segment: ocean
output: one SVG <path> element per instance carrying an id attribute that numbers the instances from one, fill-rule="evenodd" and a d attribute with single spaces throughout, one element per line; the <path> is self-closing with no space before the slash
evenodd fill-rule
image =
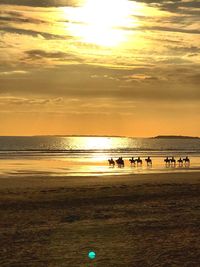
<path id="1" fill-rule="evenodd" d="M 178 138 L 136 138 L 114 137 L 84 137 L 80 136 L 72 137 L 50 136 L 35 136 L 31 137 L 0 137 L 0 176 L 19 175 L 41 175 L 46 173 L 54 175 L 98 175 L 134 173 L 140 172 L 177 171 L 186 171 L 185 168 L 166 168 L 163 161 L 165 156 L 173 156 L 177 158 L 188 156 L 191 158 L 191 165 L 187 171 L 196 171 L 200 166 L 200 139 Z M 144 164 L 139 168 L 132 168 L 127 160 L 131 157 L 137 157 L 139 156 L 143 159 L 148 156 L 151 156 L 153 160 L 153 166 L 151 169 Z M 107 159 L 111 157 L 115 159 L 121 156 L 125 161 L 125 168 L 109 168 Z"/>

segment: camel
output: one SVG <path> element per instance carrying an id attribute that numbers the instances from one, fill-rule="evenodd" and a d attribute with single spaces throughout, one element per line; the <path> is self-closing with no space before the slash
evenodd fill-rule
<path id="1" fill-rule="evenodd" d="M 109 166 L 114 167 L 115 166 L 115 162 L 114 162 L 113 158 L 109 159 L 108 158 Z"/>
<path id="2" fill-rule="evenodd" d="M 137 160 L 136 158 L 137 166 L 139 165 L 142 166 L 142 161 L 140 157 L 139 156 Z"/>
<path id="3" fill-rule="evenodd" d="M 180 157 L 178 161 L 177 159 L 177 161 L 179 165 L 179 167 L 182 167 L 183 165 L 183 161 L 181 157 Z"/>
<path id="4" fill-rule="evenodd" d="M 164 161 L 167 167 L 168 166 L 170 165 L 170 160 L 167 156 L 165 160 L 164 158 Z"/>
<path id="5" fill-rule="evenodd" d="M 130 161 L 132 167 L 132 164 L 135 168 L 135 163 L 136 161 L 133 156 L 130 160 L 129 158 L 129 163 Z"/>
<path id="6" fill-rule="evenodd" d="M 119 157 L 116 161 L 117 164 L 119 168 L 124 167 L 124 159 L 123 161 L 122 157 Z"/>
<path id="7" fill-rule="evenodd" d="M 150 157 L 148 156 L 147 160 L 146 158 L 145 160 L 147 164 L 147 166 L 152 166 L 152 161 Z"/>
<path id="8" fill-rule="evenodd" d="M 186 158 L 183 159 L 183 162 L 185 162 L 185 166 L 190 166 L 190 160 L 187 155 Z"/>
<path id="9" fill-rule="evenodd" d="M 176 167 L 174 166 L 176 166 L 176 161 L 174 157 L 172 157 L 170 161 L 172 166 Z"/>

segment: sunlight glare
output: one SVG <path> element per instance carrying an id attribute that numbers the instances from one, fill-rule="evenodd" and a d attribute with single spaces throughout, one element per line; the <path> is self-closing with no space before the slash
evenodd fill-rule
<path id="1" fill-rule="evenodd" d="M 84 140 L 85 144 L 84 144 L 86 148 L 90 150 L 91 149 L 97 149 L 102 150 L 107 149 L 111 149 L 112 145 L 112 140 L 110 138 L 104 137 L 89 137 Z"/>
<path id="2" fill-rule="evenodd" d="M 104 46 L 115 46 L 126 40 L 128 33 L 125 29 L 134 27 L 138 24 L 138 20 L 135 17 L 131 16 L 133 8 L 136 11 L 141 7 L 135 3 L 131 2 L 127 0 L 86 0 L 83 6 L 78 7 L 74 8 L 68 8 L 64 10 L 65 13 L 69 22 L 67 25 L 69 32 L 74 36 L 78 38 L 82 41 L 88 43 Z"/>

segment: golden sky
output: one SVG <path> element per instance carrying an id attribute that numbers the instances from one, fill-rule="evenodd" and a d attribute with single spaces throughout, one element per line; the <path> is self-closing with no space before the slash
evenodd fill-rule
<path id="1" fill-rule="evenodd" d="M 200 33 L 199 27 L 200 11 L 200 0 L 144 0 L 140 1 L 112 0 L 0 0 L 0 135 L 74 134 L 118 135 L 135 136 L 150 136 L 162 134 L 176 134 L 200 136 L 200 59 L 199 55 Z"/>

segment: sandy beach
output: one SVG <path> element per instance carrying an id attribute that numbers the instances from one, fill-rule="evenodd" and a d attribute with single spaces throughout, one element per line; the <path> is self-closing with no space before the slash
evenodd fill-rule
<path id="1" fill-rule="evenodd" d="M 200 78 L 200 0 L 28 0 L 0 0 L 0 267 L 200 267 L 200 122 Z"/>
<path id="2" fill-rule="evenodd" d="M 20 267 L 46 266 L 57 267 L 102 266 L 106 267 L 129 266 L 141 267 L 150 266 L 200 266 L 200 230 L 199 226 L 200 216 L 200 172 L 194 173 L 142 174 L 120 176 L 98 177 L 50 177 L 46 176 L 37 178 L 32 177 L 0 178 L 0 267 L 7 267 L 15 266 Z M 96 260 L 88 260 L 87 252 L 93 249 L 97 255 Z"/>

